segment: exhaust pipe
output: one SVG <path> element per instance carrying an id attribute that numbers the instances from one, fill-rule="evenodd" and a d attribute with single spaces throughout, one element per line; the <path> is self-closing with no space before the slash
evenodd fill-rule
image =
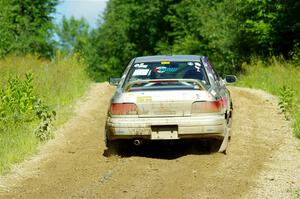
<path id="1" fill-rule="evenodd" d="M 141 140 L 137 139 L 136 138 L 133 142 L 134 145 L 136 146 L 140 146 L 142 144 Z"/>

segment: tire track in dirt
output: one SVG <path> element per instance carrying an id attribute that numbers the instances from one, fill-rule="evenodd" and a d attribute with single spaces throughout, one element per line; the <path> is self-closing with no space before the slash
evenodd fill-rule
<path id="1" fill-rule="evenodd" d="M 78 109 L 75 116 L 57 133 L 57 138 L 51 141 L 42 147 L 39 154 L 18 166 L 10 175 L 0 178 L 0 198 L 132 198 L 287 198 L 292 197 L 290 191 L 299 187 L 299 177 L 300 156 L 296 149 L 297 140 L 293 138 L 289 122 L 285 121 L 277 109 L 276 98 L 258 90 L 235 88 L 231 88 L 234 106 L 234 117 L 232 127 L 232 136 L 227 155 L 216 153 L 209 153 L 206 146 L 198 145 L 194 143 L 181 143 L 170 146 L 161 144 L 142 147 L 138 149 L 129 149 L 120 155 L 107 158 L 102 155 L 104 149 L 103 134 L 106 113 L 109 101 L 114 89 L 105 83 L 93 85 L 87 97 L 78 104 Z"/>

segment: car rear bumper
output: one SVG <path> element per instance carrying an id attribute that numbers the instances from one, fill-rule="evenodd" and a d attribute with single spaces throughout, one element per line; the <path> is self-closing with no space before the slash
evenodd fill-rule
<path id="1" fill-rule="evenodd" d="M 167 117 L 147 118 L 143 118 L 109 117 L 107 121 L 106 127 L 107 137 L 109 140 L 122 139 L 134 139 L 138 138 L 149 139 L 153 139 L 153 131 L 162 128 L 164 129 L 169 127 L 176 131 L 176 135 L 173 139 L 192 138 L 206 138 L 204 137 L 213 138 L 218 138 L 222 139 L 224 136 L 225 122 L 224 115 L 207 115 L 203 116 L 183 117 Z"/>

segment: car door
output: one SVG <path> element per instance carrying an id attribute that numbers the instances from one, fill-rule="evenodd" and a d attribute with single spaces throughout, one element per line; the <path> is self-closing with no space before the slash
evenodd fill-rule
<path id="1" fill-rule="evenodd" d="M 211 63 L 206 56 L 202 61 L 207 70 L 207 73 L 210 78 L 210 81 L 212 81 L 212 88 L 210 89 L 212 94 L 215 95 L 216 95 L 223 100 L 224 105 L 226 105 L 226 111 L 229 115 L 229 113 L 231 106 L 231 100 L 229 91 L 226 87 L 222 79 Z"/>

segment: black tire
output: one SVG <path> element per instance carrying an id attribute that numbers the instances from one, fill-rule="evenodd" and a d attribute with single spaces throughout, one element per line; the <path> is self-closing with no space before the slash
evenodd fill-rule
<path id="1" fill-rule="evenodd" d="M 120 147 L 120 143 L 116 140 L 110 140 L 106 139 L 105 143 L 106 145 L 106 149 L 105 149 L 103 154 L 105 157 L 109 157 L 113 155 L 117 155 L 119 153 Z"/>
<path id="2" fill-rule="evenodd" d="M 125 152 L 128 151 L 128 147 L 129 149 L 131 145 L 129 144 L 133 144 L 129 141 L 131 140 L 108 140 L 107 138 L 106 143 L 106 150 L 105 150 L 103 155 L 107 157 L 115 155 L 122 156 L 127 153 Z"/>

